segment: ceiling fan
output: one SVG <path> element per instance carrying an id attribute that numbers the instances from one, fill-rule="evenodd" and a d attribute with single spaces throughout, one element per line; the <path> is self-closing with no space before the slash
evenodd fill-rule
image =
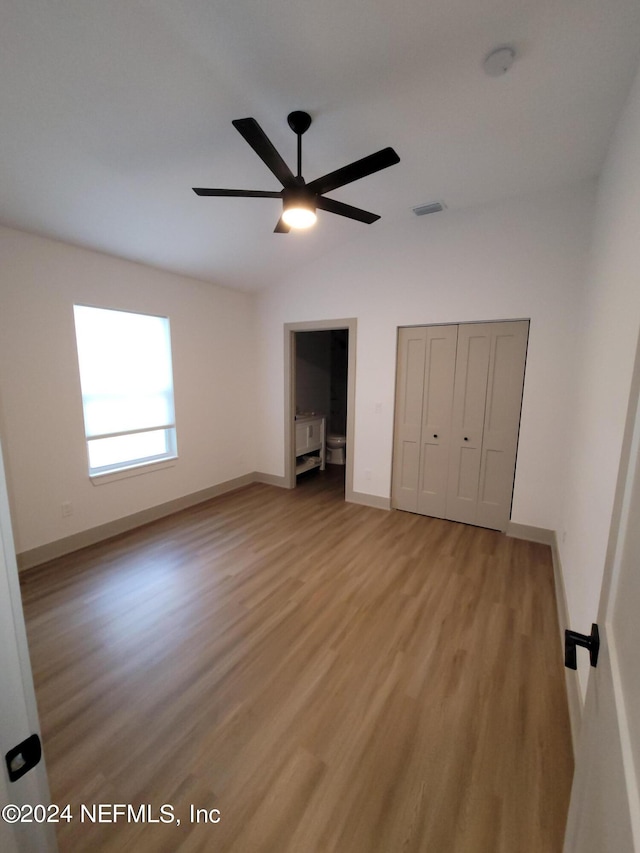
<path id="1" fill-rule="evenodd" d="M 306 184 L 301 173 L 301 138 L 313 121 L 308 113 L 294 110 L 287 118 L 289 126 L 297 136 L 297 175 L 294 175 L 255 119 L 249 118 L 234 120 L 233 124 L 284 187 L 279 191 L 197 188 L 192 188 L 198 196 L 281 198 L 283 202 L 283 213 L 274 230 L 277 233 L 287 233 L 292 228 L 305 228 L 316 222 L 316 208 L 369 224 L 379 219 L 378 215 L 326 197 L 325 194 L 356 180 L 360 179 L 399 162 L 400 158 L 392 148 L 388 147 L 343 167 Z"/>

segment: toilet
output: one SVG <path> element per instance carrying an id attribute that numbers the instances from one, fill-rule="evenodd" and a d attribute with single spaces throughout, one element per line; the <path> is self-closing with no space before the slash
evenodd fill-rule
<path id="1" fill-rule="evenodd" d="M 326 439 L 327 463 L 330 464 L 345 465 L 346 441 L 346 436 L 333 433 L 327 435 Z"/>

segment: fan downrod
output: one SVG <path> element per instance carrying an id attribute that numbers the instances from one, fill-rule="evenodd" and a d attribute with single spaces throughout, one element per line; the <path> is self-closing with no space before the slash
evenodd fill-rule
<path id="1" fill-rule="evenodd" d="M 293 111 L 288 115 L 287 120 L 289 126 L 296 135 L 300 136 L 306 132 L 310 126 L 312 121 L 311 116 L 307 113 L 303 111 Z"/>

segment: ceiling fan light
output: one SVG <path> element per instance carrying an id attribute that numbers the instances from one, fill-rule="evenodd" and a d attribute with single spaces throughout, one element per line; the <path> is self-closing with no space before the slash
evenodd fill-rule
<path id="1" fill-rule="evenodd" d="M 282 217 L 283 221 L 291 228 L 303 229 L 311 226 L 316 222 L 317 218 L 316 212 L 308 207 L 294 206 L 284 210 Z"/>
<path id="2" fill-rule="evenodd" d="M 314 194 L 309 192 L 305 187 L 287 188 L 283 193 L 283 210 L 282 219 L 285 224 L 291 228 L 304 229 L 313 225 L 316 221 L 316 199 Z"/>

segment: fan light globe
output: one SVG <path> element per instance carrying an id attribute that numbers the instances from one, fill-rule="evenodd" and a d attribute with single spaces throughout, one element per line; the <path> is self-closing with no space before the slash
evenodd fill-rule
<path id="1" fill-rule="evenodd" d="M 291 228 L 303 229 L 312 226 L 317 220 L 317 216 L 314 211 L 306 207 L 292 207 L 285 209 L 282 215 L 283 221 Z"/>

